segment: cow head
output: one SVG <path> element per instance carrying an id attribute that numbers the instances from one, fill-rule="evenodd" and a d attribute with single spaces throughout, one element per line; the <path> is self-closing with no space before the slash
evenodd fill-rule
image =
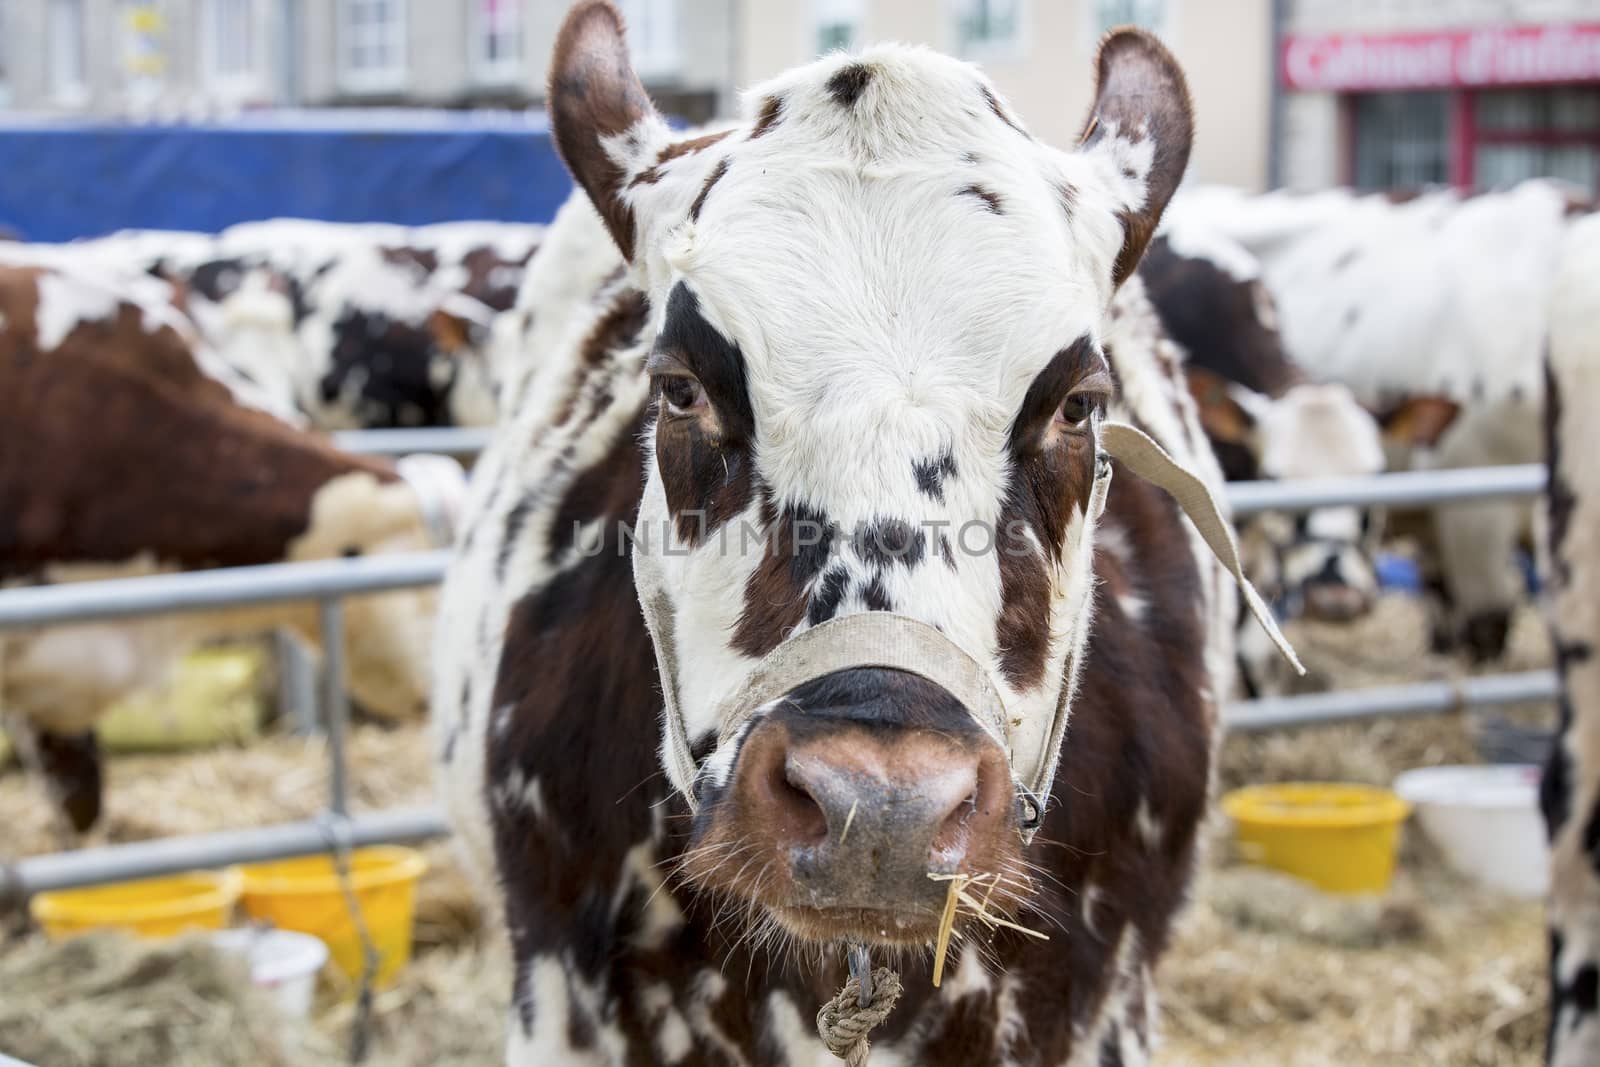
<path id="1" fill-rule="evenodd" d="M 1249 479 L 1307 480 L 1369 476 L 1385 469 L 1385 458 L 1379 425 L 1343 385 L 1303 383 L 1295 385 L 1276 398 L 1263 395 L 1197 367 L 1185 372 L 1207 432 L 1221 454 L 1243 454 L 1244 465 L 1229 464 L 1229 475 Z M 1365 613 L 1376 599 L 1377 581 L 1371 558 L 1377 535 L 1371 514 L 1355 507 L 1324 507 L 1297 515 L 1267 513 L 1254 523 L 1245 539 L 1253 581 L 1273 595 L 1280 609 L 1290 616 L 1304 615 L 1327 621 L 1347 621 Z"/>
<path id="2" fill-rule="evenodd" d="M 1167 225 L 1140 270 L 1166 329 L 1188 352 L 1187 380 L 1204 428 L 1230 480 L 1361 477 L 1382 471 L 1386 462 L 1377 423 L 1344 386 L 1309 383 L 1284 350 L 1274 302 L 1261 277 L 1260 264 L 1245 248 L 1203 226 L 1188 222 Z M 1285 613 L 1341 621 L 1364 614 L 1376 598 L 1377 580 L 1370 556 L 1370 520 L 1356 508 L 1323 508 L 1298 516 L 1271 514 L 1254 523 L 1246 539 L 1253 581 L 1271 594 Z"/>
<path id="3" fill-rule="evenodd" d="M 656 644 L 668 706 L 663 761 L 696 810 L 686 872 L 696 883 L 742 898 L 785 933 L 807 940 L 923 944 L 934 936 L 945 891 L 930 873 L 1004 875 L 996 901 L 1026 893 L 1018 822 L 1038 815 L 1018 793 L 1019 763 L 1054 749 L 1056 710 L 1072 681 L 1064 667 L 1087 634 L 1099 418 L 1115 387 L 1098 336 L 1113 291 L 1134 269 L 1186 165 L 1192 124 L 1185 79 L 1155 38 L 1132 30 L 1108 36 L 1098 55 L 1096 100 L 1079 146 L 1063 152 L 1034 140 L 976 68 L 923 50 L 896 46 L 825 58 L 752 90 L 742 123 L 724 132 L 682 138 L 658 117 L 629 66 L 620 18 L 608 2 L 575 6 L 558 39 L 549 95 L 556 144 L 649 296 L 654 417 L 635 550 L 636 583 Z M 850 649 L 814 643 L 778 670 L 771 657 L 815 629 L 869 614 L 899 621 L 936 648 L 917 670 L 855 655 L 860 643 L 897 637 L 858 633 Z M 987 720 L 965 687 L 932 680 L 959 662 L 998 696 L 1006 721 Z M 793 682 L 748 707 L 756 668 Z"/>

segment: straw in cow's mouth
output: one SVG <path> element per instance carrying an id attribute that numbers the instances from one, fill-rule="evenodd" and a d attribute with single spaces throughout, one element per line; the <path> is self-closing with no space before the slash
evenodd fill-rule
<path id="1" fill-rule="evenodd" d="M 964 905 L 982 922 L 992 929 L 1007 928 L 1040 940 L 1049 940 L 1049 936 L 988 912 L 988 907 L 995 889 L 1003 880 L 998 871 L 973 875 L 958 873 L 947 874 L 931 872 L 927 875 L 930 880 L 947 883 L 947 895 L 936 942 L 931 984 L 938 988 L 941 983 L 945 960 L 958 911 Z M 987 890 L 981 900 L 967 891 L 968 885 L 977 887 L 987 885 Z"/>

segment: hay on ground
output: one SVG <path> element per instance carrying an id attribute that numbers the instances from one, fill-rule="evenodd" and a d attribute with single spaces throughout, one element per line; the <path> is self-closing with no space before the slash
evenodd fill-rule
<path id="1" fill-rule="evenodd" d="M 269 998 L 251 987 L 242 961 L 216 952 L 200 935 L 169 942 L 142 942 L 125 935 L 101 933 L 58 944 L 34 938 L 0 956 L 0 1048 L 27 1062 L 54 1067 L 287 1067 L 328 1061 L 325 1043 L 310 1027 L 287 1024 Z"/>

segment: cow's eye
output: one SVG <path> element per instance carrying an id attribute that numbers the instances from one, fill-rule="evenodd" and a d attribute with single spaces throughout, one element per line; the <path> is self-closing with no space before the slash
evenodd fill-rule
<path id="1" fill-rule="evenodd" d="M 1087 422 L 1093 414 L 1098 404 L 1098 397 L 1092 393 L 1076 393 L 1069 395 L 1058 410 L 1057 419 L 1071 427 L 1078 427 Z"/>
<path id="2" fill-rule="evenodd" d="M 660 388 L 664 403 L 672 414 L 691 414 L 705 408 L 708 402 L 704 389 L 695 378 L 681 376 L 666 376 L 661 379 Z"/>

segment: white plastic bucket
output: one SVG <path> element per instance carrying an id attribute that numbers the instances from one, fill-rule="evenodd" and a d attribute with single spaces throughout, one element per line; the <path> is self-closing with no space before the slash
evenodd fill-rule
<path id="1" fill-rule="evenodd" d="M 1532 764 L 1422 767 L 1403 773 L 1394 780 L 1394 791 L 1413 805 L 1419 823 L 1453 868 L 1490 888 L 1526 899 L 1543 897 L 1549 886 L 1549 853 L 1544 822 L 1537 803 L 1541 769 Z"/>
<path id="2" fill-rule="evenodd" d="M 288 1019 L 301 1019 L 309 1017 L 318 973 L 328 960 L 328 947 L 316 937 L 299 932 L 271 929 L 240 928 L 218 932 L 211 939 L 220 950 L 245 956 L 248 960 L 254 986 L 271 991 L 280 1009 Z"/>

